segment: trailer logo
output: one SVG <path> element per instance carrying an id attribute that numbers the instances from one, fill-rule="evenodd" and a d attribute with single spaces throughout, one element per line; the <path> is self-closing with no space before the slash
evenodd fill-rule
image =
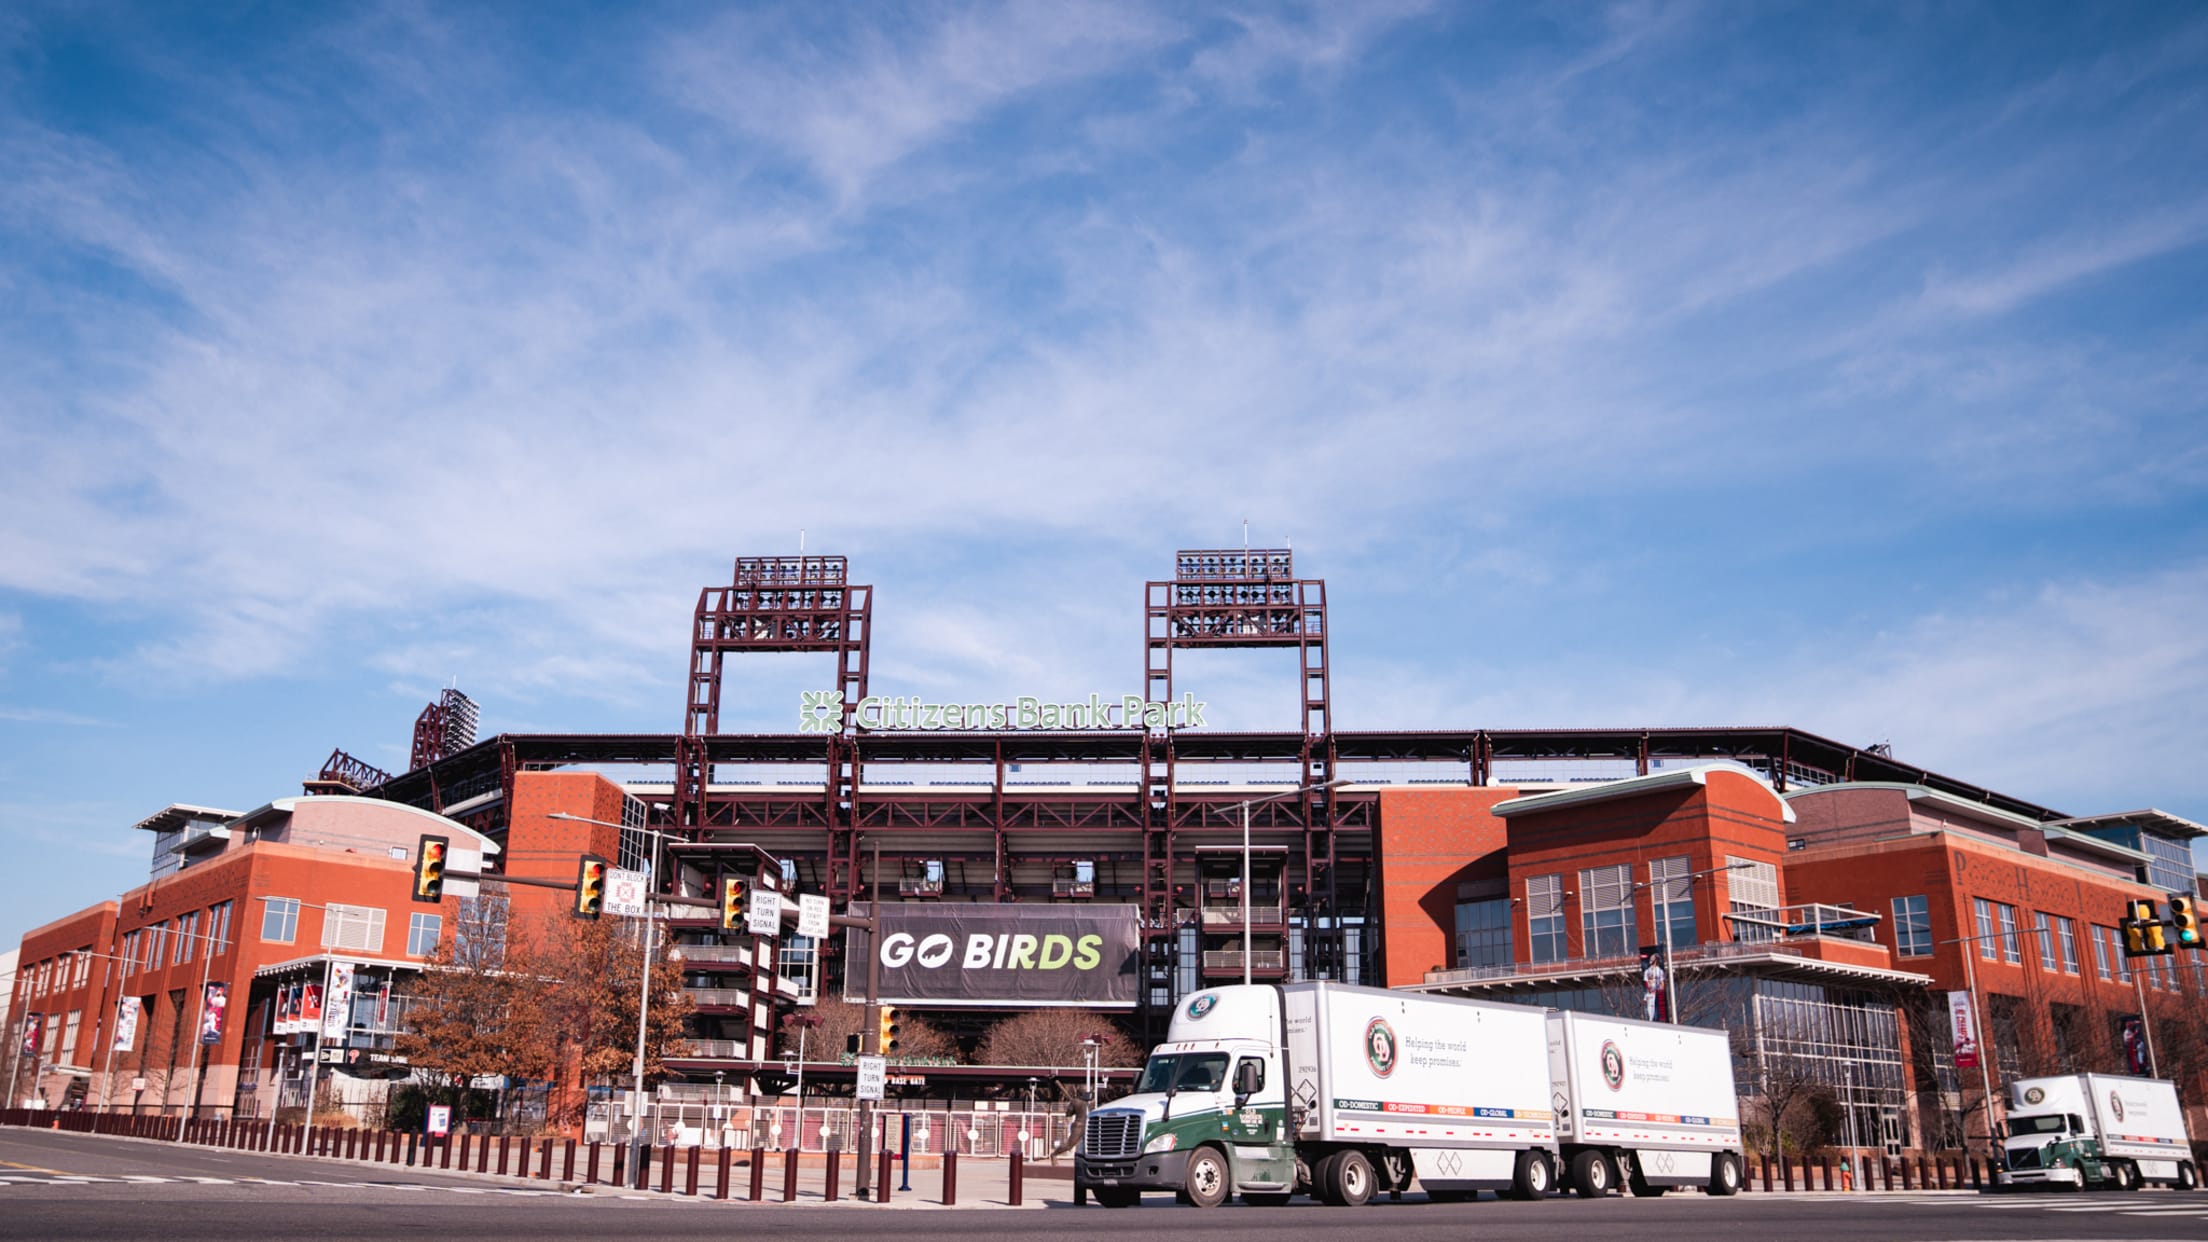
<path id="1" fill-rule="evenodd" d="M 2120 1123 L 2125 1120 L 2125 1108 L 2120 1096 L 2117 1091 L 2111 1090 L 2109 1096 L 2111 1113 L 2115 1120 Z"/>
<path id="2" fill-rule="evenodd" d="M 2045 1101 L 2046 1095 L 2044 1088 L 2034 1086 L 2024 1091 L 2024 1102 L 2029 1105 L 2037 1105 Z"/>
<path id="3" fill-rule="evenodd" d="M 1187 1017 L 1191 1020 L 1200 1020 L 1215 1008 L 1218 997 L 1213 994 L 1204 994 L 1193 999 L 1187 1007 Z"/>
<path id="4" fill-rule="evenodd" d="M 1365 1050 L 1369 1065 L 1377 1077 L 1386 1078 L 1390 1076 L 1396 1064 L 1398 1052 L 1397 1037 L 1385 1019 L 1375 1017 L 1368 1024 L 1365 1034 Z"/>
<path id="5" fill-rule="evenodd" d="M 1609 1089 L 1615 1091 L 1620 1089 L 1626 1074 L 1626 1062 L 1621 1050 L 1614 1041 L 1606 1040 L 1600 1049 L 1600 1067 L 1603 1080 Z"/>

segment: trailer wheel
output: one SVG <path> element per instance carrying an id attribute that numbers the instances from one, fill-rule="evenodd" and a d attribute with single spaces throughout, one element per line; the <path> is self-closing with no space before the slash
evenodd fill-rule
<path id="1" fill-rule="evenodd" d="M 2180 1162 L 2178 1176 L 2175 1189 L 2187 1191 L 2197 1189 L 2198 1185 L 2198 1176 L 2194 1166 L 2189 1162 Z"/>
<path id="2" fill-rule="evenodd" d="M 1089 1192 L 1099 1205 L 1109 1209 L 1128 1208 L 1138 1206 L 1141 1198 L 1140 1190 L 1129 1187 L 1105 1187 L 1091 1186 Z"/>
<path id="3" fill-rule="evenodd" d="M 1517 1155 L 1512 1184 L 1509 1193 L 1513 1199 L 1532 1200 L 1546 1197 L 1553 1188 L 1553 1170 L 1546 1153 L 1541 1151 L 1522 1151 Z"/>
<path id="4" fill-rule="evenodd" d="M 1375 1178 L 1371 1163 L 1360 1151 L 1344 1149 L 1323 1159 L 1317 1171 L 1321 1201 L 1337 1206 L 1361 1206 L 1368 1202 L 1374 1191 Z"/>
<path id="5" fill-rule="evenodd" d="M 1204 1147 L 1192 1152 L 1187 1167 L 1185 1193 L 1192 1204 L 1201 1208 L 1217 1207 L 1226 1200 L 1232 1190 L 1230 1174 L 1225 1160 L 1216 1148 Z"/>
<path id="6" fill-rule="evenodd" d="M 1579 1152 L 1572 1160 L 1570 1175 L 1571 1186 L 1581 1198 L 1605 1197 L 1613 1188 L 1616 1180 L 1615 1171 L 1607 1155 L 1594 1149 Z"/>
<path id="7" fill-rule="evenodd" d="M 1738 1193 L 1742 1185 L 1742 1172 L 1740 1158 L 1732 1152 L 1721 1152 L 1716 1155 L 1711 1180 L 1708 1186 L 1708 1193 L 1715 1196 L 1730 1196 Z"/>
<path id="8" fill-rule="evenodd" d="M 2121 1191 L 2135 1191 L 2140 1188 L 2141 1178 L 2136 1166 L 2127 1161 L 2121 1161 L 2114 1164 L 2110 1170 L 2112 1188 Z"/>
<path id="9" fill-rule="evenodd" d="M 1652 1184 L 1646 1178 L 1642 1163 L 1637 1159 L 1632 1159 L 1626 1169 L 1626 1185 L 1634 1197 L 1660 1197 L 1670 1190 L 1669 1186 Z"/>

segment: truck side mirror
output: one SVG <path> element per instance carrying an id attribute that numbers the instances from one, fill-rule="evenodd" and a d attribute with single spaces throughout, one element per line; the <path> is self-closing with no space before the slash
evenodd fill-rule
<path id="1" fill-rule="evenodd" d="M 1233 1083 L 1235 1094 L 1242 1097 L 1253 1095 L 1264 1085 L 1263 1063 L 1255 1058 L 1241 1060 L 1237 1065 Z"/>

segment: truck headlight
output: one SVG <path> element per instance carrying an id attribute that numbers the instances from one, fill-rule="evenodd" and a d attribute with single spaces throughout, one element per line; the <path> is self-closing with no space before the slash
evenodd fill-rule
<path id="1" fill-rule="evenodd" d="M 1177 1144 L 1177 1135 L 1170 1133 L 1165 1133 L 1149 1140 L 1144 1147 L 1145 1154 L 1166 1152 L 1174 1150 Z"/>

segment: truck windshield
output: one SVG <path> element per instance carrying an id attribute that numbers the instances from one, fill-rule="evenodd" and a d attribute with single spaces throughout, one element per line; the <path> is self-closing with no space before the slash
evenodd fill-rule
<path id="1" fill-rule="evenodd" d="M 2011 1118 L 2011 1132 L 2018 1135 L 2041 1134 L 2056 1134 L 2064 1132 L 2066 1128 L 2066 1117 L 2059 1114 L 2033 1116 L 2021 1116 Z"/>
<path id="2" fill-rule="evenodd" d="M 1152 1057 L 1147 1064 L 1135 1088 L 1136 1093 L 1161 1094 L 1178 1091 L 1218 1091 L 1225 1080 L 1228 1058 L 1226 1053 L 1193 1053 Z"/>

